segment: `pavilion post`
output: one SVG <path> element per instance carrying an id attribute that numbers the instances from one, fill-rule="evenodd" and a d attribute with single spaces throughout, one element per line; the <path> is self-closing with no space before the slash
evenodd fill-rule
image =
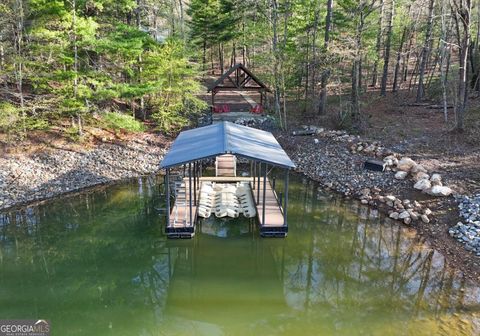
<path id="1" fill-rule="evenodd" d="M 190 226 L 194 225 L 193 224 L 192 211 L 192 164 L 190 163 L 188 164 L 189 168 L 189 189 L 189 208 L 190 222 Z"/>
<path id="2" fill-rule="evenodd" d="M 196 207 L 197 203 L 197 165 L 195 161 L 193 164 L 193 173 L 194 195 L 194 204 Z"/>
<path id="3" fill-rule="evenodd" d="M 262 226 L 266 225 L 265 224 L 265 209 L 266 195 L 266 191 L 267 173 L 267 165 L 265 162 L 264 166 L 263 183 L 263 195 L 262 214 Z"/>
<path id="4" fill-rule="evenodd" d="M 170 170 L 168 167 L 166 170 L 165 182 L 166 198 L 166 226 L 168 227 L 170 224 L 170 181 L 169 183 L 170 175 Z"/>
<path id="5" fill-rule="evenodd" d="M 287 226 L 287 216 L 288 202 L 288 198 L 289 180 L 289 169 L 286 169 L 285 177 L 285 181 L 284 199 L 283 211 L 284 219 L 284 226 Z"/>

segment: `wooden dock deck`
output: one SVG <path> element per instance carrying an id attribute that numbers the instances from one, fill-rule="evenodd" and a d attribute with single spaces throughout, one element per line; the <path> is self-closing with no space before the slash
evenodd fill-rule
<path id="1" fill-rule="evenodd" d="M 221 176 L 215 177 L 199 177 L 200 185 L 204 181 L 223 183 L 250 182 L 251 189 L 255 203 L 260 231 L 261 236 L 266 237 L 285 237 L 288 231 L 288 227 L 284 225 L 283 209 L 274 191 L 268 178 L 266 182 L 265 203 L 265 223 L 263 223 L 263 178 L 260 178 L 260 190 L 259 197 L 257 200 L 258 190 L 258 179 L 255 180 L 255 186 L 253 186 L 254 181 L 253 177 Z M 197 220 L 197 207 L 194 203 L 193 196 L 194 190 L 192 190 L 192 225 L 190 225 L 189 192 L 188 177 L 183 179 L 183 182 L 178 191 L 175 202 L 170 214 L 170 222 L 166 229 L 167 236 L 170 238 L 192 238 L 195 233 L 195 227 Z M 197 192 L 197 202 L 199 202 L 199 194 L 200 186 L 199 184 Z M 192 181 L 192 189 L 194 187 Z"/>
<path id="2" fill-rule="evenodd" d="M 257 216 L 260 227 L 260 232 L 262 236 L 269 237 L 285 237 L 288 232 L 288 228 L 285 224 L 283 210 L 275 192 L 272 187 L 268 177 L 266 181 L 265 196 L 265 223 L 263 223 L 263 185 L 264 181 L 262 176 L 260 179 L 260 192 L 256 189 L 252 190 L 256 204 Z M 258 184 L 254 187 L 257 188 Z"/>
<path id="3" fill-rule="evenodd" d="M 196 214 L 197 208 L 194 202 L 194 189 L 193 178 L 192 181 L 192 220 L 190 223 L 190 210 L 189 203 L 190 197 L 189 178 L 187 177 L 182 179 L 181 185 L 178 186 L 174 205 L 171 211 L 169 222 L 166 228 L 166 233 L 169 238 L 192 238 L 195 233 Z M 198 202 L 199 190 L 199 186 L 197 186 L 197 200 Z"/>

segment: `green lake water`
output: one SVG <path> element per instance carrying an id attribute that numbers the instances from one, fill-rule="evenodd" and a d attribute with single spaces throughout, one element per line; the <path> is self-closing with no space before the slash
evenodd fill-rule
<path id="1" fill-rule="evenodd" d="M 226 221 L 211 219 L 200 224 L 194 240 L 167 240 L 163 232 L 165 219 L 157 210 L 165 205 L 159 191 L 159 181 L 152 178 L 135 179 L 122 184 L 99 188 L 91 192 L 57 199 L 38 205 L 0 214 L 0 319 L 49 319 L 53 336 L 81 335 L 324 335 L 478 335 L 480 331 L 480 291 L 444 263 L 443 256 L 425 245 L 412 230 L 379 216 L 375 211 L 318 191 L 314 182 L 297 175 L 292 177 L 289 201 L 289 236 L 285 239 L 261 239 L 253 223 L 248 220 Z"/>

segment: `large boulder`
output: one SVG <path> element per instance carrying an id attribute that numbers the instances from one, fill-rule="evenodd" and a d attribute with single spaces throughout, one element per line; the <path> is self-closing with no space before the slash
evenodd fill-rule
<path id="1" fill-rule="evenodd" d="M 419 171 L 419 172 L 413 174 L 413 178 L 415 181 L 419 181 L 420 180 L 425 179 L 429 180 L 430 176 L 427 173 Z"/>
<path id="2" fill-rule="evenodd" d="M 403 171 L 409 172 L 412 168 L 412 167 L 416 166 L 416 162 L 411 159 L 412 158 L 404 157 L 397 163 L 397 169 Z"/>
<path id="3" fill-rule="evenodd" d="M 397 212 L 393 212 L 388 216 L 391 218 L 396 220 L 399 219 L 399 213 Z"/>
<path id="4" fill-rule="evenodd" d="M 433 174 L 431 178 L 430 179 L 432 186 L 440 186 L 444 185 L 442 183 L 441 175 L 439 174 Z"/>
<path id="5" fill-rule="evenodd" d="M 402 180 L 406 178 L 408 174 L 408 172 L 404 171 L 398 171 L 395 175 L 395 179 L 397 179 Z"/>
<path id="6" fill-rule="evenodd" d="M 427 173 L 427 171 L 421 164 L 417 164 L 413 166 L 412 165 L 411 172 L 413 174 L 415 174 L 420 172 Z"/>
<path id="7" fill-rule="evenodd" d="M 426 190 L 426 193 L 433 196 L 445 197 L 451 195 L 453 192 L 454 191 L 450 188 L 446 186 L 434 186 L 429 189 Z"/>
<path id="8" fill-rule="evenodd" d="M 383 159 L 384 163 L 388 166 L 392 166 L 397 164 L 398 163 L 398 159 L 393 155 L 389 155 Z"/>
<path id="9" fill-rule="evenodd" d="M 427 179 L 421 179 L 415 183 L 414 188 L 418 190 L 424 191 L 430 188 L 431 188 L 431 184 L 429 180 Z"/>
<path id="10" fill-rule="evenodd" d="M 396 199 L 396 197 L 392 195 L 389 195 L 385 196 L 385 199 L 388 201 L 394 202 Z"/>

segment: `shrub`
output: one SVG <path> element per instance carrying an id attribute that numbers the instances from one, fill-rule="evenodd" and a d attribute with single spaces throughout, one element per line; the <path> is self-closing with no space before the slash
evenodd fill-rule
<path id="1" fill-rule="evenodd" d="M 16 129 L 17 125 L 21 118 L 19 109 L 13 105 L 7 102 L 0 102 L 0 130 L 9 133 Z"/>
<path id="2" fill-rule="evenodd" d="M 140 132 L 146 130 L 143 124 L 132 117 L 132 116 L 124 114 L 113 112 L 108 112 L 103 116 L 103 120 L 107 127 L 117 130 L 124 130 L 132 132 Z"/>
<path id="3" fill-rule="evenodd" d="M 154 103 L 154 105 L 157 109 L 152 115 L 152 117 L 158 125 L 158 128 L 167 133 L 174 133 L 178 131 L 189 124 L 192 118 L 198 117 L 208 106 L 205 102 L 191 95 L 187 95 L 182 99 L 178 98 L 175 104 L 173 103 L 168 104 L 158 98 Z"/>
<path id="4" fill-rule="evenodd" d="M 79 134 L 79 128 L 75 126 L 73 126 L 66 128 L 64 131 L 67 137 L 72 141 L 77 142 L 81 140 L 81 138 Z"/>

